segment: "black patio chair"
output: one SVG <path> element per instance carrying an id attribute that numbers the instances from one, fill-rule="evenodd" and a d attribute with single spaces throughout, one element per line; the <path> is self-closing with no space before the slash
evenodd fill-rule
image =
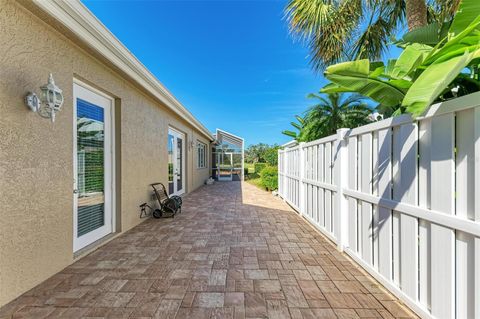
<path id="1" fill-rule="evenodd" d="M 161 218 L 165 214 L 171 216 L 169 217 L 174 217 L 176 213 L 181 213 L 182 199 L 180 196 L 172 195 L 174 196 L 168 196 L 165 186 L 161 183 L 155 183 L 151 184 L 152 189 L 153 188 L 155 196 L 159 204 L 159 209 L 154 210 L 152 214 L 154 218 Z"/>

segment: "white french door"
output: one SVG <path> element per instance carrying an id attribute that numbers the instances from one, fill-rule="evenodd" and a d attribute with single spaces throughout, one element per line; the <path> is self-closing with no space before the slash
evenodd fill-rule
<path id="1" fill-rule="evenodd" d="M 169 128 L 168 135 L 168 141 L 167 145 L 168 149 L 168 189 L 169 195 L 182 195 L 185 191 L 185 135 L 182 133 L 172 128 Z"/>
<path id="2" fill-rule="evenodd" d="M 113 232 L 113 169 L 112 157 L 113 151 L 113 128 L 112 113 L 113 99 L 85 85 L 78 83 L 74 83 L 73 93 L 74 97 L 73 105 L 74 115 L 74 149 L 73 164 L 74 170 L 74 186 L 73 190 L 74 202 L 74 231 L 73 250 L 77 251 Z"/>

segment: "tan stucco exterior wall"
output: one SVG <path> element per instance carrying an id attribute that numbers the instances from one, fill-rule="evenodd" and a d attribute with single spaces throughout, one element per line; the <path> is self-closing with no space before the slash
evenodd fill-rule
<path id="1" fill-rule="evenodd" d="M 167 182 L 167 132 L 170 124 L 187 135 L 186 150 L 187 192 L 194 190 L 209 177 L 209 169 L 196 169 L 196 148 L 189 143 L 198 139 L 209 145 L 208 139 L 186 122 L 103 63 L 93 57 L 51 26 L 45 23 L 34 14 L 12 0 L 0 0 L 0 272 L 0 306 L 6 303 L 61 270 L 74 261 L 73 248 L 73 127 L 72 94 L 74 77 L 84 80 L 116 98 L 117 153 L 116 162 L 119 169 L 116 177 L 119 189 L 119 210 L 122 233 L 140 223 L 138 205 L 150 199 L 149 183 L 158 181 Z M 25 106 L 23 99 L 29 90 L 39 91 L 39 87 L 46 83 L 49 72 L 54 74 L 57 85 L 64 90 L 65 103 L 54 124 L 40 117 Z"/>

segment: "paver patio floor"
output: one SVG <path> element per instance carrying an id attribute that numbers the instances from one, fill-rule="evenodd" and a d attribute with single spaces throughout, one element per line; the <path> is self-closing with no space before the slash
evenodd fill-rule
<path id="1" fill-rule="evenodd" d="M 184 198 L 183 213 L 172 219 L 150 219 L 81 259 L 9 304 L 0 309 L 0 317 L 28 318 L 330 318 L 415 317 L 412 312 L 345 256 L 281 200 L 246 183 L 228 182 L 203 187 Z"/>

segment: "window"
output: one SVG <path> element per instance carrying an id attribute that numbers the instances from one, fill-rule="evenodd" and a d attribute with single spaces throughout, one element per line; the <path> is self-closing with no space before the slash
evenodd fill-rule
<path id="1" fill-rule="evenodd" d="M 197 141 L 197 168 L 206 168 L 207 164 L 207 145 L 201 142 Z"/>

